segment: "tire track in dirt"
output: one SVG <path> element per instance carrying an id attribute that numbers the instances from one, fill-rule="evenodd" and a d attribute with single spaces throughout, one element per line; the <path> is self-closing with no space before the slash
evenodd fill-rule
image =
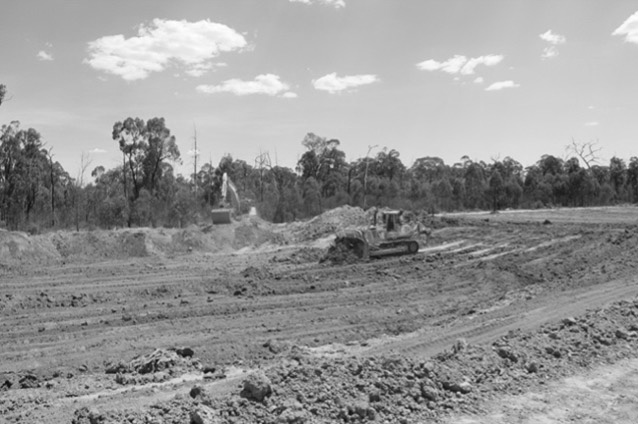
<path id="1" fill-rule="evenodd" d="M 480 318 L 482 322 L 476 323 L 466 320 L 459 324 L 436 331 L 421 331 L 388 340 L 369 349 L 364 349 L 365 355 L 377 355 L 391 353 L 400 353 L 415 357 L 425 357 L 434 355 L 452 346 L 460 337 L 473 344 L 489 343 L 507 332 L 520 329 L 525 331 L 537 328 L 546 323 L 553 322 L 565 317 L 579 315 L 590 309 L 603 307 L 612 302 L 638 296 L 638 278 L 633 278 L 617 280 L 583 289 L 575 289 L 564 292 L 557 296 L 553 294 L 534 299 L 520 311 L 521 305 L 511 305 L 504 309 Z"/>

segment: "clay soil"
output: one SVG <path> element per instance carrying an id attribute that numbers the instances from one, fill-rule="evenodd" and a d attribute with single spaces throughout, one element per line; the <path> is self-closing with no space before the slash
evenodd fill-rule
<path id="1" fill-rule="evenodd" d="M 334 211 L 310 222 L 275 226 L 253 219 L 221 227 L 195 227 L 185 230 L 126 230 L 34 236 L 0 232 L 0 422 L 102 423 L 325 422 L 548 422 L 636 422 L 638 414 L 634 394 L 625 388 L 638 386 L 638 302 L 634 303 L 638 290 L 638 208 L 628 207 L 503 212 L 496 214 L 454 214 L 426 218 L 433 231 L 416 255 L 386 258 L 351 264 L 320 263 L 335 229 L 365 222 L 365 215 L 354 208 Z M 600 418 L 615 404 L 614 419 Z M 597 402 L 580 401 L 583 391 Z"/>

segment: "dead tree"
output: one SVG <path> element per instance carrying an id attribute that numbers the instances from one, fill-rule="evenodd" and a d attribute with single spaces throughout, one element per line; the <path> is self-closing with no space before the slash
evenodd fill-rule
<path id="1" fill-rule="evenodd" d="M 270 157 L 268 152 L 261 152 L 255 159 L 255 167 L 259 172 L 259 182 L 260 202 L 263 202 L 264 183 L 263 182 L 264 172 L 268 169 L 272 169 Z"/>
<path id="2" fill-rule="evenodd" d="M 574 155 L 578 157 L 587 166 L 588 170 L 591 170 L 591 165 L 594 164 L 600 160 L 598 154 L 603 148 L 598 146 L 598 140 L 590 142 L 577 143 L 572 137 L 572 142 L 566 147 L 566 151 L 568 155 Z"/>

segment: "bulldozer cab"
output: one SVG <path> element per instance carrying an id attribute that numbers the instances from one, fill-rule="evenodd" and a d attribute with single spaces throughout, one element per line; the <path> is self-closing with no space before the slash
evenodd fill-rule
<path id="1" fill-rule="evenodd" d="M 383 229 L 387 232 L 395 232 L 400 231 L 402 225 L 401 218 L 403 211 L 398 211 L 393 210 L 389 211 L 381 211 L 381 222 Z"/>

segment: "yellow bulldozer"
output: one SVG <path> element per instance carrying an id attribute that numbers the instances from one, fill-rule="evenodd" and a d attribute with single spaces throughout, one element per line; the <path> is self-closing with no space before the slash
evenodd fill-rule
<path id="1" fill-rule="evenodd" d="M 335 241 L 327 256 L 339 257 L 339 255 L 353 256 L 358 259 L 365 260 L 376 257 L 395 255 L 414 254 L 418 253 L 421 243 L 425 242 L 430 229 L 419 222 L 411 222 L 404 218 L 404 212 L 399 210 L 373 210 L 372 225 L 364 228 L 350 229 L 337 232 Z"/>

